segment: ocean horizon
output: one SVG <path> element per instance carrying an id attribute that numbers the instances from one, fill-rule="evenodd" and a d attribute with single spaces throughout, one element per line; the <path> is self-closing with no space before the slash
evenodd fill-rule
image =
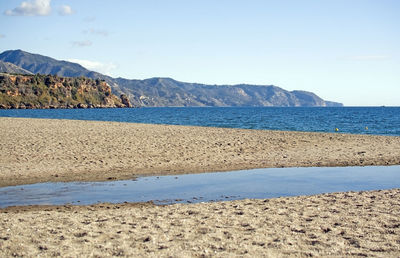
<path id="1" fill-rule="evenodd" d="M 0 110 L 0 117 L 13 117 L 59 119 L 106 121 L 140 123 L 199 126 L 267 130 L 297 131 L 312 132 L 331 132 L 357 134 L 400 136 L 400 107 L 384 107 L 379 107 L 155 107 L 133 108 L 98 109 L 20 109 Z"/>

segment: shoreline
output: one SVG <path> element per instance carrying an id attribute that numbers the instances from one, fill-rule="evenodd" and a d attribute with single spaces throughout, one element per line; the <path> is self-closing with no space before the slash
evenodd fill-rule
<path id="1" fill-rule="evenodd" d="M 169 125 L 163 125 L 71 120 L 19 118 L 10 118 L 0 117 L 0 129 L 3 133 L 0 142 L 2 152 L 0 156 L 0 187 L 44 182 L 99 181 L 131 179 L 140 176 L 147 176 L 229 171 L 258 168 L 287 167 L 312 167 L 400 165 L 400 136 L 355 135 L 351 134 L 277 131 Z"/>

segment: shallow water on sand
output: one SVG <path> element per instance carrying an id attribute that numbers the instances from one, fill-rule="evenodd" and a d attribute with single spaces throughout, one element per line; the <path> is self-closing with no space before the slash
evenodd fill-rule
<path id="1" fill-rule="evenodd" d="M 84 205 L 102 202 L 120 203 L 125 202 L 140 202 L 153 201 L 157 204 L 188 203 L 257 198 L 271 198 L 285 196 L 309 195 L 332 192 L 372 190 L 400 188 L 400 166 L 377 166 L 371 167 L 289 168 L 279 168 L 257 169 L 228 172 L 194 174 L 171 176 L 162 176 L 144 177 L 133 180 L 129 180 L 102 182 L 45 183 L 7 187 L 0 188 L 0 207 L 27 205 L 52 205 L 73 204 Z"/>

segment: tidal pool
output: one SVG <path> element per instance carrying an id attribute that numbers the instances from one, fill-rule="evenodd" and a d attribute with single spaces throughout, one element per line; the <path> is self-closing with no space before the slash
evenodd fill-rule
<path id="1" fill-rule="evenodd" d="M 248 198 L 271 198 L 285 196 L 309 195 L 333 192 L 371 190 L 400 188 L 400 166 L 372 166 L 370 167 L 339 167 L 275 168 L 245 170 L 228 172 L 193 174 L 183 175 L 142 177 L 135 180 L 128 180 L 101 182 L 93 182 L 43 183 L 0 188 L 0 207 L 28 205 L 54 205 L 71 204 L 84 205 L 102 202 L 120 203 L 125 202 L 140 202 L 153 201 L 157 204 L 188 203 L 243 199 Z"/>

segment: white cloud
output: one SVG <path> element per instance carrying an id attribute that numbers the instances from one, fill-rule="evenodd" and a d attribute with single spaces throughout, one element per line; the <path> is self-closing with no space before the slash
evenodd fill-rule
<path id="1" fill-rule="evenodd" d="M 92 28 L 90 29 L 82 31 L 86 34 L 89 34 L 98 35 L 106 37 L 109 35 L 109 32 L 105 30 L 97 30 Z"/>
<path id="2" fill-rule="evenodd" d="M 73 41 L 72 44 L 73 46 L 82 47 L 91 46 L 92 44 L 93 43 L 89 40 L 85 40 L 83 41 Z"/>
<path id="3" fill-rule="evenodd" d="M 78 59 L 69 59 L 66 61 L 77 63 L 90 70 L 98 72 L 103 74 L 110 75 L 113 73 L 111 72 L 117 68 L 117 67 L 115 64 L 111 63 L 103 63 L 94 61 Z"/>
<path id="4" fill-rule="evenodd" d="M 67 5 L 64 5 L 59 8 L 59 13 L 58 11 L 59 15 L 60 15 L 64 16 L 73 14 L 73 11 L 71 7 Z"/>
<path id="5" fill-rule="evenodd" d="M 11 10 L 9 10 L 5 11 L 5 15 L 14 16 L 46 16 L 50 14 L 51 12 L 51 8 L 50 4 L 51 0 L 32 0 L 30 1 L 25 1 L 21 3 L 21 5 Z"/>

